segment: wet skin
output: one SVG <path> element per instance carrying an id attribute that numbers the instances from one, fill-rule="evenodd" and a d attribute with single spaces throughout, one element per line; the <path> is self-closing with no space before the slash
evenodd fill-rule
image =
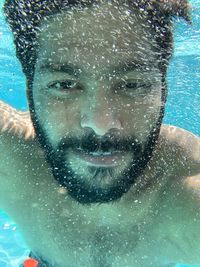
<path id="1" fill-rule="evenodd" d="M 41 133 L 43 142 L 49 147 L 45 151 L 36 138 L 26 140 L 23 133 L 33 132 L 31 120 L 23 125 L 24 118 L 21 114 L 8 108 L 8 113 L 4 112 L 4 104 L 1 103 L 1 127 L 5 126 L 5 114 L 12 121 L 13 113 L 17 122 L 15 127 L 7 127 L 7 131 L 1 135 L 2 157 L 0 162 L 1 166 L 0 202 L 3 209 L 7 211 L 17 223 L 30 249 L 56 267 L 108 267 L 123 267 L 161 266 L 173 262 L 184 262 L 192 264 L 200 264 L 199 247 L 200 213 L 197 177 L 200 171 L 199 160 L 200 143 L 199 138 L 186 131 L 170 126 L 162 126 L 161 131 L 151 158 L 140 174 L 136 172 L 136 164 L 147 151 L 146 146 L 160 118 L 163 105 L 162 98 L 162 74 L 158 67 L 159 51 L 148 23 L 134 11 L 130 16 L 126 9 L 107 3 L 98 7 L 54 15 L 42 23 L 40 32 L 38 56 L 32 90 L 31 109 L 34 105 L 35 116 L 32 121 L 36 124 L 36 135 Z M 91 198 L 84 198 L 89 204 L 82 204 L 79 197 L 73 198 L 65 188 L 59 185 L 52 170 L 60 159 L 63 172 L 56 175 L 68 176 L 70 171 L 72 178 L 82 184 L 86 193 L 90 190 L 97 194 L 93 204 Z M 113 189 L 123 180 L 121 186 L 126 184 L 126 170 L 132 168 L 135 177 L 129 190 L 113 201 L 108 201 L 112 190 L 108 193 L 107 188 Z M 133 140 L 134 145 L 128 150 L 123 149 L 124 140 Z M 90 146 L 86 140 L 92 134 L 93 138 Z M 101 197 L 105 200 L 99 205 L 96 200 Z M 57 158 L 47 157 L 51 151 Z M 20 138 L 20 129 L 23 134 Z M 98 195 L 99 190 L 103 195 Z"/>

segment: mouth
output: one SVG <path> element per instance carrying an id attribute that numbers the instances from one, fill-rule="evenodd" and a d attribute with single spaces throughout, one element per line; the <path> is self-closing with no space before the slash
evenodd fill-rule
<path id="1" fill-rule="evenodd" d="M 76 152 L 75 151 L 77 157 L 81 160 L 85 161 L 87 164 L 88 165 L 92 166 L 111 167 L 119 165 L 124 159 L 125 157 L 125 153 L 123 152 L 113 151 L 115 152 L 93 152 L 87 153 L 82 150 L 77 149 Z"/>

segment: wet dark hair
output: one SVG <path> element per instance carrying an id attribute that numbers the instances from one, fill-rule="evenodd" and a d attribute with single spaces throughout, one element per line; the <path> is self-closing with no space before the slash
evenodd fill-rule
<path id="1" fill-rule="evenodd" d="M 34 75 L 34 69 L 37 56 L 37 48 L 38 44 L 37 39 L 37 35 L 41 22 L 44 18 L 71 8 L 75 6 L 88 6 L 101 1 L 89 0 L 6 0 L 4 6 L 4 11 L 8 22 L 12 30 L 14 37 L 14 41 L 16 48 L 16 54 L 22 65 L 22 68 L 27 78 L 32 80 Z M 189 7 L 188 0 L 123 0 L 125 1 L 113 0 L 117 3 L 118 1 L 119 5 L 124 3 L 136 9 L 140 12 L 144 14 L 156 34 L 156 40 L 161 52 L 161 67 L 165 73 L 168 63 L 173 51 L 172 19 L 172 18 L 176 16 L 184 18 L 186 21 L 190 21 L 189 16 Z"/>

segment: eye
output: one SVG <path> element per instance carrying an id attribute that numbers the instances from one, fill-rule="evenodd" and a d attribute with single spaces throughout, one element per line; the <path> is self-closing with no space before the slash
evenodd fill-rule
<path id="1" fill-rule="evenodd" d="M 148 88 L 152 85 L 148 84 L 144 83 L 145 82 L 133 81 L 124 81 L 123 83 L 122 81 L 121 87 L 124 89 L 134 89 L 132 90 L 137 89 Z"/>
<path id="2" fill-rule="evenodd" d="M 117 89 L 117 93 L 121 93 L 120 92 L 132 95 L 136 95 L 141 96 L 148 94 L 151 90 L 152 86 L 151 83 L 141 81 L 133 80 L 124 80 L 118 84 Z"/>
<path id="3" fill-rule="evenodd" d="M 69 91 L 74 90 L 80 90 L 81 88 L 80 84 L 76 81 L 72 80 L 64 80 L 60 81 L 55 81 L 51 82 L 46 86 L 50 89 L 57 90 L 61 92 Z"/>

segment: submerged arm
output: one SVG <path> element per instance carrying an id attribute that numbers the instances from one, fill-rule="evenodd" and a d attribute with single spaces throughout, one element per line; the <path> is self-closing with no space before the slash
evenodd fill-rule
<path id="1" fill-rule="evenodd" d="M 1 133 L 3 132 L 7 132 L 12 134 L 18 137 L 21 137 L 27 139 L 33 139 L 35 136 L 35 132 L 31 121 L 30 114 L 29 112 L 23 112 L 18 110 L 14 108 L 2 101 L 0 101 L 0 129 Z"/>

